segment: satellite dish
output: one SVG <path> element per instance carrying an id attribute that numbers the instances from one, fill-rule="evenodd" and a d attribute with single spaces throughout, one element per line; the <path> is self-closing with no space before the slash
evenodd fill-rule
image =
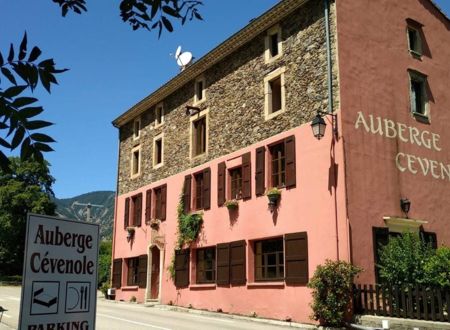
<path id="1" fill-rule="evenodd" d="M 178 46 L 177 50 L 176 48 L 175 58 L 178 59 L 181 53 L 181 46 Z"/>
<path id="2" fill-rule="evenodd" d="M 177 58 L 177 64 L 183 69 L 191 62 L 193 57 L 191 52 L 182 52 Z"/>

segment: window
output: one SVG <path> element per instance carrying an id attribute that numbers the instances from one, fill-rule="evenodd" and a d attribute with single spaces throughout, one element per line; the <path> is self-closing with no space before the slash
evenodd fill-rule
<path id="1" fill-rule="evenodd" d="M 128 274 L 127 275 L 127 285 L 130 286 L 138 285 L 139 264 L 139 258 L 137 257 L 135 258 L 131 258 L 127 259 Z"/>
<path id="2" fill-rule="evenodd" d="M 230 180 L 230 195 L 231 199 L 237 199 L 242 198 L 242 170 L 241 166 L 236 168 L 232 169 L 229 170 Z"/>
<path id="3" fill-rule="evenodd" d="M 160 126 L 164 121 L 164 109 L 162 103 L 159 103 L 155 108 L 155 127 Z"/>
<path id="4" fill-rule="evenodd" d="M 229 243 L 217 244 L 217 262 L 216 260 L 217 268 L 216 281 L 218 285 L 242 285 L 246 283 L 246 242 L 242 240 L 243 241 L 236 241 Z"/>
<path id="5" fill-rule="evenodd" d="M 203 199 L 204 181 L 203 172 L 194 175 L 194 188 L 195 186 L 194 195 L 194 205 L 196 210 L 201 209 L 203 209 Z"/>
<path id="6" fill-rule="evenodd" d="M 419 58 L 423 55 L 423 39 L 422 41 L 423 35 L 422 24 L 412 19 L 409 18 L 406 20 L 407 24 L 407 33 L 408 47 L 409 51 L 414 57 Z"/>
<path id="7" fill-rule="evenodd" d="M 282 54 L 282 46 L 281 33 L 281 29 L 279 25 L 277 25 L 268 30 L 265 39 L 265 62 L 268 63 L 273 61 L 280 57 Z"/>
<path id="8" fill-rule="evenodd" d="M 126 198 L 125 202 L 124 223 L 124 227 L 125 229 L 130 226 L 141 226 L 142 208 L 142 193 L 140 193 L 130 198 Z"/>
<path id="9" fill-rule="evenodd" d="M 197 249 L 196 262 L 196 275 L 197 283 L 215 283 L 215 265 L 216 251 L 215 246 L 211 248 Z"/>
<path id="10" fill-rule="evenodd" d="M 428 101 L 426 89 L 427 80 L 426 76 L 420 73 L 415 71 L 409 70 L 410 80 L 410 93 L 411 111 L 413 114 L 428 117 Z"/>
<path id="11" fill-rule="evenodd" d="M 131 176 L 132 178 L 136 177 L 140 175 L 140 146 L 138 146 L 132 149 L 131 162 Z"/>
<path id="12" fill-rule="evenodd" d="M 122 275 L 122 259 L 114 259 L 113 261 L 112 280 L 112 287 L 117 289 L 121 287 Z"/>
<path id="13" fill-rule="evenodd" d="M 255 242 L 255 280 L 259 281 L 270 280 L 284 280 L 284 261 L 283 242 L 283 238 L 274 239 L 259 241 Z"/>
<path id="14" fill-rule="evenodd" d="M 196 116 L 192 116 L 190 120 L 191 120 L 191 142 L 190 146 L 191 150 L 191 158 L 201 155 L 205 154 L 207 152 L 208 138 L 208 117 L 209 109 L 206 109 L 202 111 Z"/>
<path id="15" fill-rule="evenodd" d="M 194 104 L 197 104 L 202 102 L 206 99 L 205 82 L 205 78 L 203 77 L 199 78 L 197 78 L 195 82 L 195 89 L 194 100 Z"/>
<path id="16" fill-rule="evenodd" d="M 280 143 L 270 147 L 271 163 L 271 187 L 281 187 L 285 186 L 286 172 L 285 151 L 285 147 L 284 143 Z"/>
<path id="17" fill-rule="evenodd" d="M 281 68 L 276 70 L 270 74 L 264 79 L 265 89 L 265 119 L 267 120 L 272 118 L 285 111 L 285 98 L 284 75 L 285 68 Z"/>
<path id="18" fill-rule="evenodd" d="M 162 221 L 166 219 L 166 208 L 167 188 L 167 184 L 162 186 L 154 189 L 154 196 L 155 202 L 154 217 L 157 219 L 162 220 Z"/>
<path id="19" fill-rule="evenodd" d="M 156 136 L 153 141 L 153 167 L 155 168 L 159 167 L 163 165 L 163 135 L 161 134 L 157 136 Z"/>
<path id="20" fill-rule="evenodd" d="M 138 139 L 140 136 L 141 125 L 141 121 L 140 118 L 138 118 L 134 120 L 133 125 L 133 136 L 134 140 Z"/>

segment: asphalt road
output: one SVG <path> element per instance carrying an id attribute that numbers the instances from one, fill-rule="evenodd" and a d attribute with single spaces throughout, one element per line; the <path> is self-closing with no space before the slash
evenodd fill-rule
<path id="1" fill-rule="evenodd" d="M 147 307 L 143 305 L 121 302 L 115 302 L 99 298 L 97 301 L 97 309 L 96 328 L 102 330 L 118 329 L 123 330 L 139 329 L 168 330 L 201 330 L 205 329 L 246 330 L 287 329 L 286 327 L 243 320 L 233 319 L 175 311 L 170 311 L 154 307 Z M 7 310 L 3 315 L 0 324 L 0 330 L 13 329 L 17 329 L 20 305 L 20 287 L 0 286 L 0 306 Z"/>

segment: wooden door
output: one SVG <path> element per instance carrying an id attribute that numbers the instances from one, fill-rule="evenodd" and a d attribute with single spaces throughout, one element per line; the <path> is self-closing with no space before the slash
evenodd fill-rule
<path id="1" fill-rule="evenodd" d="M 158 299 L 159 293 L 160 270 L 160 250 L 155 246 L 151 248 L 152 259 L 151 268 L 151 289 L 150 298 L 153 299 Z"/>

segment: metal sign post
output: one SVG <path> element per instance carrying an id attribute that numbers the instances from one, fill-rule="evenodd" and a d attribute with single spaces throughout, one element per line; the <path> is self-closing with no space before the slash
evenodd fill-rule
<path id="1" fill-rule="evenodd" d="M 95 329 L 98 254 L 99 246 L 99 225 L 40 215 L 28 214 L 25 251 L 19 329 L 24 330 L 57 329 L 78 329 L 82 330 Z"/>

